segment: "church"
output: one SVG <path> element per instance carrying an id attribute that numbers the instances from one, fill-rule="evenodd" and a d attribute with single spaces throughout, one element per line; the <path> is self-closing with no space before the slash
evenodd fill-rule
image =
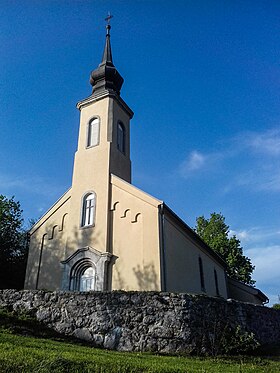
<path id="1" fill-rule="evenodd" d="M 133 112 L 121 97 L 120 92 L 124 80 L 113 63 L 110 38 L 110 26 L 109 21 L 106 27 L 106 41 L 101 63 L 91 74 L 92 95 L 78 102 L 77 107 L 80 112 L 80 124 L 77 150 L 75 155 L 71 188 L 67 190 L 30 230 L 30 243 L 25 282 L 25 289 L 39 289 L 73 291 L 112 291 L 110 290 L 184 292 L 239 300 L 259 304 L 267 303 L 267 298 L 260 290 L 226 277 L 226 263 L 183 221 L 162 201 L 131 185 L 130 134 L 130 121 L 133 117 Z"/>

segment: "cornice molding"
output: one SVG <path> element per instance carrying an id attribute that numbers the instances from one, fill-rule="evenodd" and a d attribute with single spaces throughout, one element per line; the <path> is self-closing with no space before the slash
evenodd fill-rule
<path id="1" fill-rule="evenodd" d="M 77 109 L 80 110 L 84 107 L 85 107 L 107 97 L 115 99 L 122 108 L 129 116 L 131 120 L 134 114 L 133 112 L 121 97 L 114 92 L 115 91 L 104 90 L 98 94 L 94 94 L 80 101 L 76 104 Z"/>

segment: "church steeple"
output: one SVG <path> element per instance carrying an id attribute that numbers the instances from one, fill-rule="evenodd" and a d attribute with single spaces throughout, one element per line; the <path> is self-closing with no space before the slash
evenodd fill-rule
<path id="1" fill-rule="evenodd" d="M 115 94 L 120 95 L 120 91 L 124 80 L 115 67 L 113 63 L 111 47 L 110 38 L 110 31 L 111 27 L 109 22 L 112 17 L 110 14 L 106 18 L 107 23 L 106 28 L 106 38 L 104 50 L 102 60 L 97 69 L 93 70 L 90 76 L 90 83 L 93 87 L 92 94 L 94 96 L 98 96 L 103 93 L 107 91 L 117 93 Z"/>

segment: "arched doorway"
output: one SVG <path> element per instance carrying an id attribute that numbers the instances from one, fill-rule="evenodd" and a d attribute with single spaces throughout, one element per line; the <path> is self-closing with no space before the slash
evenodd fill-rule
<path id="1" fill-rule="evenodd" d="M 101 252 L 93 248 L 87 247 L 79 249 L 65 260 L 61 261 L 63 272 L 61 290 L 68 291 L 90 291 L 88 290 L 101 291 L 108 290 L 111 283 L 107 283 L 108 277 L 108 269 L 109 263 L 112 263 L 115 258 L 111 253 L 105 252 Z"/>

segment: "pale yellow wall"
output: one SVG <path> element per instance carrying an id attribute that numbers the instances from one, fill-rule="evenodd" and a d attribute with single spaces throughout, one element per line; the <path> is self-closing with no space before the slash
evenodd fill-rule
<path id="1" fill-rule="evenodd" d="M 182 292 L 203 293 L 201 289 L 199 266 L 199 256 L 201 257 L 203 265 L 206 294 L 212 296 L 216 296 L 216 292 L 214 276 L 214 269 L 216 269 L 218 280 L 220 295 L 227 299 L 227 290 L 224 269 L 218 262 L 192 240 L 176 222 L 176 220 L 169 216 L 165 215 L 164 222 L 164 251 L 166 268 L 165 272 L 166 284 L 166 291 Z"/>
<path id="2" fill-rule="evenodd" d="M 69 226 L 73 229 L 69 233 L 66 256 L 68 257 L 79 248 L 86 246 L 90 246 L 102 252 L 108 251 L 108 226 L 109 204 L 109 178 L 110 172 L 115 172 L 124 178 L 130 180 L 131 170 L 129 147 L 129 115 L 123 110 L 122 110 L 116 100 L 108 96 L 81 107 L 80 127 L 78 145 L 78 149 L 75 155 L 74 167 L 72 185 L 72 194 L 69 218 Z M 95 192 L 96 196 L 96 210 L 95 223 L 94 227 L 81 228 L 81 214 L 82 198 L 88 192 Z M 93 147 L 87 148 L 87 130 L 89 121 L 96 116 L 100 119 L 100 141 L 98 145 Z M 121 120 L 127 130 L 126 152 L 125 157 L 120 151 L 116 149 L 116 128 L 118 120 Z"/>
<path id="3" fill-rule="evenodd" d="M 111 213 L 112 217 L 112 252 L 117 258 L 113 267 L 112 286 L 112 290 L 118 289 L 131 290 L 160 290 L 160 270 L 158 216 L 158 206 L 161 202 L 132 186 L 112 175 L 112 209 Z"/>
<path id="4" fill-rule="evenodd" d="M 70 190 L 60 198 L 34 226 L 30 232 L 30 242 L 28 260 L 25 281 L 25 289 L 35 289 L 37 280 L 40 254 L 42 250 L 38 288 L 42 288 L 50 290 L 60 290 L 62 271 L 60 261 L 64 259 L 67 235 L 69 206 L 70 206 L 71 190 Z"/>
<path id="5" fill-rule="evenodd" d="M 75 155 L 72 185 L 72 192 L 69 219 L 69 225 L 71 229 L 68 237 L 66 258 L 79 248 L 89 245 L 94 247 L 99 250 L 103 251 L 106 246 L 106 235 L 107 217 L 108 204 L 109 162 L 109 148 L 107 138 L 107 125 L 109 98 L 107 97 L 90 105 L 86 106 L 81 109 L 78 149 Z M 81 212 L 83 196 L 89 192 L 95 192 L 97 196 L 95 226 L 93 227 L 81 228 Z M 92 117 L 100 117 L 100 140 L 99 145 L 89 148 L 86 147 L 87 143 L 87 131 L 88 123 Z"/>

